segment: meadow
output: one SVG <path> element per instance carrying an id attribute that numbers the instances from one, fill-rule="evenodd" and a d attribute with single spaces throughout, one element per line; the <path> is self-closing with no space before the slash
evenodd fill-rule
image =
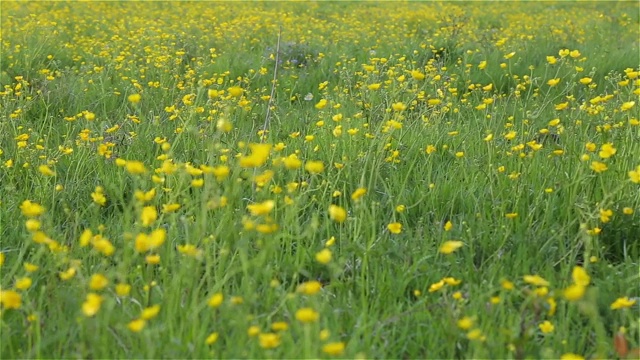
<path id="1" fill-rule="evenodd" d="M 628 359 L 640 357 L 640 10 L 637 2 L 270 2 L 2 2 L 0 10 L 0 358 L 495 358 Z"/>

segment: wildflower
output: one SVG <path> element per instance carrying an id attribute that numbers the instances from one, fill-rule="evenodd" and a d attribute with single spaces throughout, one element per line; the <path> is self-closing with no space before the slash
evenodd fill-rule
<path id="1" fill-rule="evenodd" d="M 600 214 L 600 221 L 604 223 L 608 223 L 613 215 L 613 211 L 609 209 L 601 209 L 599 210 Z"/>
<path id="2" fill-rule="evenodd" d="M 474 322 L 472 318 L 467 316 L 466 316 L 457 321 L 457 325 L 460 329 L 465 330 L 466 330 L 470 329 L 473 325 Z"/>
<path id="3" fill-rule="evenodd" d="M 59 273 L 59 277 L 64 281 L 69 280 L 75 276 L 77 271 L 76 268 L 72 267 L 64 271 L 63 271 Z"/>
<path id="4" fill-rule="evenodd" d="M 552 65 L 556 63 L 557 61 L 557 59 L 553 56 L 546 56 L 546 61 L 550 64 Z"/>
<path id="5" fill-rule="evenodd" d="M 599 156 L 603 159 L 607 159 L 614 155 L 617 151 L 613 146 L 614 145 L 610 143 L 606 143 L 601 146 L 601 151 L 600 149 Z"/>
<path id="6" fill-rule="evenodd" d="M 464 152 L 456 152 L 455 155 L 457 158 L 461 158 L 464 157 Z"/>
<path id="7" fill-rule="evenodd" d="M 141 95 L 136 93 L 137 94 L 132 94 L 128 96 L 127 100 L 133 104 L 136 104 L 140 102 L 141 100 Z"/>
<path id="8" fill-rule="evenodd" d="M 322 264 L 327 264 L 331 261 L 332 257 L 332 252 L 328 249 L 326 248 L 316 253 L 315 257 L 316 261 Z"/>
<path id="9" fill-rule="evenodd" d="M 551 87 L 558 85 L 559 81 L 560 83 L 560 78 L 553 78 L 555 79 L 551 79 L 547 81 L 547 84 Z"/>
<path id="10" fill-rule="evenodd" d="M 166 236 L 166 232 L 162 227 L 153 231 L 149 235 L 142 233 L 138 234 L 135 240 L 135 247 L 136 251 L 141 252 L 145 252 L 157 248 L 163 244 L 165 240 Z"/>
<path id="11" fill-rule="evenodd" d="M 254 325 L 255 326 L 250 326 L 247 331 L 248 336 L 253 337 L 258 336 L 256 335 L 260 334 L 260 329 L 259 327 Z"/>
<path id="12" fill-rule="evenodd" d="M 412 70 L 411 73 L 412 78 L 416 80 L 424 80 L 425 78 L 425 74 L 417 70 Z"/>
<path id="13" fill-rule="evenodd" d="M 268 215 L 273 209 L 275 205 L 275 201 L 273 200 L 268 200 L 261 203 L 259 203 L 251 204 L 247 205 L 247 208 L 253 216 L 261 216 Z"/>
<path id="14" fill-rule="evenodd" d="M 304 323 L 309 323 L 317 321 L 319 317 L 319 315 L 316 311 L 311 308 L 302 308 L 298 310 L 297 310 L 295 314 L 296 319 L 301 322 Z"/>
<path id="15" fill-rule="evenodd" d="M 213 295 L 210 298 L 207 303 L 209 307 L 215 308 L 219 307 L 223 302 L 224 301 L 224 297 L 222 293 L 217 293 Z"/>
<path id="16" fill-rule="evenodd" d="M 446 231 L 450 231 L 453 227 L 453 225 L 451 221 L 447 221 L 444 226 L 444 230 Z"/>
<path id="17" fill-rule="evenodd" d="M 43 214 L 45 210 L 44 207 L 36 203 L 29 201 L 31 200 L 26 200 L 24 201 L 23 201 L 20 207 L 22 214 L 26 217 L 35 217 L 39 216 Z"/>
<path id="18" fill-rule="evenodd" d="M 93 293 L 89 293 L 87 296 L 85 301 L 82 305 L 82 310 L 86 317 L 93 317 L 99 310 L 104 299 L 100 295 Z"/>
<path id="19" fill-rule="evenodd" d="M 227 89 L 228 92 L 231 97 L 239 97 L 243 95 L 244 91 L 241 87 L 237 86 L 234 86 Z"/>
<path id="20" fill-rule="evenodd" d="M 590 167 L 594 172 L 599 173 L 606 171 L 608 168 L 606 164 L 597 161 L 593 161 L 590 166 Z M 640 181 L 640 180 L 638 181 L 639 183 Z"/>
<path id="21" fill-rule="evenodd" d="M 478 65 L 478 69 L 483 70 L 485 69 L 487 65 L 487 61 L 481 61 Z"/>
<path id="22" fill-rule="evenodd" d="M 567 288 L 563 291 L 563 294 L 566 299 L 570 301 L 576 301 L 581 299 L 584 295 L 586 288 L 585 286 L 577 284 L 573 284 Z"/>
<path id="23" fill-rule="evenodd" d="M 347 216 L 347 213 L 345 209 L 339 206 L 333 204 L 329 206 L 329 210 L 328 210 L 330 218 L 335 221 L 339 223 L 340 223 L 344 222 Z"/>
<path id="24" fill-rule="evenodd" d="M 298 159 L 298 158 L 296 154 L 292 154 L 283 159 L 283 163 L 286 168 L 290 170 L 294 170 L 300 168 L 302 164 L 302 161 Z"/>
<path id="25" fill-rule="evenodd" d="M 632 306 L 636 303 L 636 300 L 632 300 L 627 297 L 621 297 L 617 299 L 609 306 L 613 310 L 617 310 L 625 308 L 628 308 Z"/>
<path id="26" fill-rule="evenodd" d="M 394 234 L 398 234 L 402 232 L 402 224 L 397 222 L 395 222 L 387 225 L 387 229 L 392 233 Z"/>
<path id="27" fill-rule="evenodd" d="M 351 195 L 351 199 L 355 201 L 359 200 L 359 199 L 367 193 L 367 190 L 364 188 L 357 188 Z"/>
<path id="28" fill-rule="evenodd" d="M 404 103 L 400 102 L 395 102 L 397 103 L 393 103 L 391 106 L 393 110 L 393 111 L 400 112 L 406 110 L 407 106 Z"/>
<path id="29" fill-rule="evenodd" d="M 630 101 L 628 102 L 624 102 L 621 107 L 622 112 L 623 111 L 627 111 L 634 107 L 635 106 L 635 102 L 634 101 Z"/>
<path id="30" fill-rule="evenodd" d="M 87 111 L 84 114 L 84 116 L 87 121 L 91 121 L 95 120 L 96 116 L 94 113 Z"/>
<path id="31" fill-rule="evenodd" d="M 148 227 L 156 221 L 157 217 L 157 212 L 155 207 L 153 206 L 147 206 L 142 209 L 142 211 L 140 217 L 142 224 L 142 226 L 147 227 Z"/>
<path id="32" fill-rule="evenodd" d="M 147 171 L 143 163 L 139 161 L 126 161 L 125 166 L 126 171 L 130 173 L 131 174 L 138 175 L 143 174 Z"/>
<path id="33" fill-rule="evenodd" d="M 505 290 L 513 290 L 515 287 L 515 285 L 510 281 L 506 279 L 502 279 L 504 280 L 501 280 L 501 287 Z"/>
<path id="34" fill-rule="evenodd" d="M 463 246 L 463 242 L 462 241 L 450 240 L 451 241 L 446 241 L 440 246 L 439 251 L 440 253 L 445 254 L 450 254 L 454 252 Z"/>
<path id="35" fill-rule="evenodd" d="M 93 202 L 101 206 L 105 206 L 107 201 L 106 197 L 103 192 L 105 190 L 100 186 L 95 187 L 95 191 L 91 193 L 91 195 Z"/>
<path id="36" fill-rule="evenodd" d="M 628 215 L 632 215 L 634 212 L 634 210 L 630 207 L 624 207 L 622 211 L 624 213 L 622 214 Z"/>
<path id="37" fill-rule="evenodd" d="M 312 281 L 304 282 L 297 287 L 297 292 L 302 293 L 306 295 L 313 295 L 317 293 L 322 289 L 322 284 L 319 282 L 314 280 Z"/>
<path id="38" fill-rule="evenodd" d="M 240 157 L 240 166 L 246 168 L 252 168 L 259 167 L 265 164 L 269 156 L 270 151 L 272 146 L 271 144 L 261 144 L 253 143 L 248 145 L 251 152 L 250 155 Z"/>
<path id="39" fill-rule="evenodd" d="M 5 260 L 5 254 L 2 252 L 0 252 L 0 266 L 2 266 L 4 264 Z"/>
<path id="40" fill-rule="evenodd" d="M 371 84 L 367 86 L 368 89 L 374 91 L 380 89 L 381 85 L 381 83 L 373 83 L 375 84 Z"/>
<path id="41" fill-rule="evenodd" d="M 315 104 L 315 108 L 319 110 L 324 109 L 328 103 L 329 102 L 325 99 L 321 99 L 318 103 Z"/>
<path id="42" fill-rule="evenodd" d="M 440 280 L 439 282 L 431 284 L 428 290 L 431 293 L 435 292 L 439 290 L 445 285 L 445 281 L 444 280 Z"/>
<path id="43" fill-rule="evenodd" d="M 285 331 L 287 330 L 289 326 L 286 322 L 280 321 L 281 322 L 276 322 L 272 324 L 271 329 L 274 331 Z"/>
<path id="44" fill-rule="evenodd" d="M 635 183 L 640 184 L 640 165 L 638 165 L 635 170 L 632 170 L 628 172 L 628 176 L 629 176 L 631 182 Z"/>
<path id="45" fill-rule="evenodd" d="M 523 280 L 527 283 L 536 286 L 548 286 L 550 285 L 548 281 L 538 275 L 524 275 Z"/>
<path id="46" fill-rule="evenodd" d="M 541 331 L 541 332 L 545 334 L 553 332 L 554 328 L 554 326 L 551 322 L 547 320 L 540 324 L 539 323 L 539 328 Z"/>
<path id="47" fill-rule="evenodd" d="M 122 283 L 120 283 L 116 285 L 115 290 L 117 295 L 121 297 L 123 297 L 129 295 L 131 289 L 131 285 L 126 284 Z"/>
<path id="48" fill-rule="evenodd" d="M 313 174 L 318 174 L 323 172 L 324 170 L 324 165 L 322 161 L 307 161 L 305 164 L 305 170 L 310 173 Z"/>
<path id="49" fill-rule="evenodd" d="M 467 338 L 470 340 L 478 340 L 483 341 L 484 339 L 484 337 L 481 330 L 479 329 L 475 329 L 473 330 L 472 330 L 467 333 Z"/>
<path id="50" fill-rule="evenodd" d="M 160 310 L 160 305 L 155 305 L 151 306 L 144 309 L 143 310 L 140 317 L 141 319 L 148 320 L 152 319 L 157 316 Z"/>
<path id="51" fill-rule="evenodd" d="M 427 154 L 431 154 L 436 151 L 437 151 L 437 148 L 436 147 L 432 145 L 428 145 L 425 150 L 425 151 Z"/>
<path id="52" fill-rule="evenodd" d="M 325 344 L 322 348 L 322 351 L 327 354 L 333 356 L 339 356 L 343 354 L 344 353 L 345 345 L 343 342 L 333 342 Z"/>
<path id="53" fill-rule="evenodd" d="M 212 332 L 205 340 L 205 344 L 209 345 L 213 345 L 218 339 L 219 338 L 219 334 L 216 332 Z"/>
<path id="54" fill-rule="evenodd" d="M 562 355 L 561 354 L 560 360 L 583 360 L 586 359 L 582 356 L 572 353 L 566 353 Z"/>
<path id="55" fill-rule="evenodd" d="M 11 290 L 0 290 L 0 303 L 3 309 L 19 309 L 22 304 L 22 299 L 20 294 L 15 291 Z"/>
<path id="56" fill-rule="evenodd" d="M 109 282 L 107 278 L 104 275 L 100 274 L 94 274 L 90 279 L 89 285 L 90 289 L 95 290 L 101 290 L 105 288 L 108 284 Z"/>
<path id="57" fill-rule="evenodd" d="M 38 169 L 41 174 L 45 176 L 55 176 L 56 174 L 49 166 L 45 165 L 40 165 Z"/>
<path id="58" fill-rule="evenodd" d="M 147 322 L 143 319 L 135 319 L 128 323 L 127 327 L 133 332 L 139 332 L 145 327 L 146 323 Z"/>
<path id="59" fill-rule="evenodd" d="M 281 341 L 279 335 L 275 333 L 261 333 L 263 334 L 259 334 L 259 343 L 262 348 L 267 349 L 271 349 L 275 348 L 279 346 Z"/>
<path id="60" fill-rule="evenodd" d="M 509 213 L 505 214 L 505 217 L 509 219 L 513 219 L 517 217 L 518 215 L 518 213 Z"/>

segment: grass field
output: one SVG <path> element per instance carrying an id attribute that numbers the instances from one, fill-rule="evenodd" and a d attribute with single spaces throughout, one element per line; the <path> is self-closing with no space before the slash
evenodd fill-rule
<path id="1" fill-rule="evenodd" d="M 276 2 L 1 2 L 0 115 L 0 358 L 536 358 L 591 359 L 640 357 L 640 14 L 638 2 L 446 2 L 434 3 Z"/>

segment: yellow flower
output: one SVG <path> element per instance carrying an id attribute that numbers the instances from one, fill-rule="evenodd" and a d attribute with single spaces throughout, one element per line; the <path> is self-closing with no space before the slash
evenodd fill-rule
<path id="1" fill-rule="evenodd" d="M 251 153 L 247 156 L 241 156 L 239 162 L 241 167 L 248 168 L 252 168 L 259 167 L 265 164 L 269 156 L 270 151 L 272 146 L 271 144 L 266 144 L 250 143 L 249 148 Z"/>
<path id="2" fill-rule="evenodd" d="M 402 224 L 397 222 L 395 222 L 387 225 L 387 229 L 392 233 L 394 234 L 398 234 L 402 232 Z"/>
<path id="3" fill-rule="evenodd" d="M 540 324 L 539 323 L 539 328 L 541 331 L 541 332 L 545 334 L 550 333 L 554 331 L 554 326 L 551 322 L 547 320 Z"/>
<path id="4" fill-rule="evenodd" d="M 592 78 L 586 77 L 582 78 L 579 81 L 581 84 L 586 85 L 590 84 L 592 82 Z"/>
<path id="5" fill-rule="evenodd" d="M 85 302 L 82 305 L 82 310 L 86 317 L 90 317 L 94 316 L 99 310 L 104 299 L 100 295 L 93 293 L 89 293 L 86 298 Z"/>
<path id="6" fill-rule="evenodd" d="M 536 286 L 548 286 L 550 285 L 548 281 L 538 275 L 524 275 L 523 280 L 527 283 Z"/>
<path id="7" fill-rule="evenodd" d="M 612 143 L 606 143 L 601 146 L 601 151 L 600 149 L 599 156 L 603 159 L 607 159 L 614 155 L 614 154 L 618 151 L 614 148 Z"/>
<path id="8" fill-rule="evenodd" d="M 18 309 L 21 307 L 22 301 L 21 295 L 15 291 L 11 290 L 0 290 L 0 303 L 3 309 Z"/>
<path id="9" fill-rule="evenodd" d="M 343 354 L 345 349 L 345 344 L 342 342 L 333 342 L 325 344 L 322 348 L 322 351 L 327 354 L 333 356 L 339 356 Z"/>
<path id="10" fill-rule="evenodd" d="M 140 102 L 141 100 L 141 95 L 136 93 L 137 94 L 132 94 L 127 97 L 128 101 L 134 104 L 136 104 Z"/>
<path id="11" fill-rule="evenodd" d="M 428 290 L 430 293 L 435 292 L 439 290 L 445 285 L 445 281 L 444 280 L 440 280 L 439 282 L 431 284 Z"/>
<path id="12" fill-rule="evenodd" d="M 412 78 L 416 80 L 424 80 L 425 78 L 425 74 L 417 70 L 412 70 L 411 73 Z"/>
<path id="13" fill-rule="evenodd" d="M 261 203 L 249 204 L 248 206 L 247 204 L 247 208 L 253 216 L 264 216 L 269 214 L 273 209 L 275 205 L 275 201 L 273 200 L 268 200 Z"/>
<path id="14" fill-rule="evenodd" d="M 450 254 L 454 252 L 463 246 L 463 242 L 462 241 L 450 240 L 451 241 L 446 241 L 440 246 L 439 251 L 440 253 L 445 254 Z"/>
<path id="15" fill-rule="evenodd" d="M 105 190 L 100 186 L 95 187 L 95 191 L 91 193 L 92 200 L 97 204 L 101 206 L 105 206 L 107 200 L 106 197 L 103 192 Z"/>
<path id="16" fill-rule="evenodd" d="M 280 321 L 281 322 L 276 322 L 272 324 L 271 329 L 274 331 L 285 331 L 287 330 L 289 326 L 286 322 Z"/>
<path id="17" fill-rule="evenodd" d="M 625 308 L 628 308 L 632 306 L 636 303 L 636 299 L 632 300 L 627 297 L 621 297 L 617 299 L 609 306 L 613 310 L 617 310 Z"/>
<path id="18" fill-rule="evenodd" d="M 546 56 L 546 61 L 550 64 L 552 65 L 556 63 L 557 61 L 557 59 L 553 56 Z"/>
<path id="19" fill-rule="evenodd" d="M 447 221 L 444 226 L 444 230 L 446 231 L 450 231 L 453 227 L 453 225 L 451 221 Z"/>
<path id="20" fill-rule="evenodd" d="M 310 173 L 313 174 L 318 174 L 323 172 L 324 170 L 324 165 L 322 161 L 307 161 L 305 164 L 305 170 Z"/>
<path id="21" fill-rule="evenodd" d="M 437 151 L 437 148 L 436 147 L 432 145 L 428 145 L 425 150 L 425 151 L 427 154 L 431 154 L 436 151 Z"/>
<path id="22" fill-rule="evenodd" d="M 635 106 L 635 102 L 634 101 L 630 101 L 628 102 L 624 102 L 621 107 L 622 112 L 623 111 L 627 111 L 634 107 Z"/>
<path id="23" fill-rule="evenodd" d="M 45 176 L 55 176 L 56 174 L 49 166 L 45 165 L 40 165 L 38 169 L 41 174 Z"/>
<path id="24" fill-rule="evenodd" d="M 483 341 L 484 339 L 484 337 L 481 330 L 479 329 L 475 329 L 473 330 L 472 330 L 467 333 L 467 338 L 470 340 L 478 340 Z"/>
<path id="25" fill-rule="evenodd" d="M 633 208 L 629 207 L 624 207 L 622 212 L 624 213 L 622 214 L 628 215 L 632 215 L 634 212 Z"/>
<path id="26" fill-rule="evenodd" d="M 4 264 L 5 260 L 5 254 L 2 252 L 0 252 L 0 266 L 2 266 Z"/>
<path id="27" fill-rule="evenodd" d="M 322 284 L 319 282 L 314 280 L 312 281 L 304 282 L 298 286 L 296 291 L 300 293 L 302 293 L 306 295 L 313 295 L 317 293 L 322 289 Z"/>
<path id="28" fill-rule="evenodd" d="M 133 332 L 139 332 L 145 327 L 146 323 L 147 322 L 143 319 L 136 319 L 128 323 L 128 328 Z"/>
<path id="29" fill-rule="evenodd" d="M 151 306 L 144 309 L 143 310 L 140 317 L 141 319 L 148 320 L 152 319 L 157 316 L 160 310 L 160 305 L 155 305 Z"/>
<path id="30" fill-rule="evenodd" d="M 579 266 L 575 266 L 573 269 L 572 274 L 572 278 L 575 284 L 582 286 L 588 286 L 590 282 L 590 276 L 589 276 L 584 268 Z"/>
<path id="31" fill-rule="evenodd" d="M 635 170 L 632 170 L 628 172 L 629 177 L 631 182 L 640 184 L 640 165 L 638 165 Z"/>
<path id="32" fill-rule="evenodd" d="M 407 106 L 404 103 L 400 102 L 395 102 L 397 103 L 393 103 L 391 106 L 393 110 L 393 111 L 400 112 L 406 110 Z"/>
<path id="33" fill-rule="evenodd" d="M 560 360 L 583 360 L 586 359 L 582 356 L 572 353 L 566 353 L 562 355 L 561 354 Z"/>
<path id="34" fill-rule="evenodd" d="M 553 78 L 555 79 L 551 79 L 547 81 L 547 84 L 552 87 L 558 85 L 560 81 L 560 78 Z"/>
<path id="35" fill-rule="evenodd" d="M 482 70 L 486 68 L 487 64 L 487 61 L 481 61 L 478 66 L 478 69 Z"/>
<path id="36" fill-rule="evenodd" d="M 239 97 L 243 95 L 244 91 L 241 87 L 237 86 L 234 86 L 227 89 L 228 92 L 231 97 Z"/>
<path id="37" fill-rule="evenodd" d="M 318 321 L 319 315 L 316 311 L 311 308 L 302 308 L 298 310 L 297 310 L 295 314 L 296 319 L 301 322 L 304 323 L 309 323 Z"/>
<path id="38" fill-rule="evenodd" d="M 335 221 L 339 223 L 341 223 L 345 221 L 347 216 L 347 213 L 345 209 L 339 206 L 333 204 L 329 206 L 329 210 L 328 210 L 330 218 Z"/>
<path id="39" fill-rule="evenodd" d="M 207 303 L 209 307 L 215 308 L 219 307 L 223 302 L 224 301 L 224 297 L 222 293 L 217 293 L 213 295 L 210 298 Z"/>
<path id="40" fill-rule="evenodd" d="M 574 50 L 569 53 L 569 56 L 573 58 L 577 58 L 581 56 L 581 52 L 580 54 L 579 50 Z"/>
<path id="41" fill-rule="evenodd" d="M 368 89 L 373 91 L 377 90 L 381 87 L 381 83 L 373 83 L 375 84 L 371 84 L 367 86 Z"/>
<path id="42" fill-rule="evenodd" d="M 256 335 L 260 334 L 260 329 L 259 327 L 254 325 L 255 326 L 250 326 L 247 331 L 248 336 L 253 337 L 258 336 Z"/>
<path id="43" fill-rule="evenodd" d="M 315 103 L 315 108 L 320 110 L 325 108 L 327 106 L 328 102 L 326 99 L 321 99 L 316 105 Z"/>
<path id="44" fill-rule="evenodd" d="M 599 173 L 606 171 L 608 168 L 606 164 L 597 161 L 593 161 L 590 166 L 590 167 L 594 172 Z"/>
<path id="45" fill-rule="evenodd" d="M 326 248 L 316 253 L 315 257 L 316 261 L 322 264 L 327 264 L 331 261 L 332 257 L 332 253 L 328 248 L 327 250 Z"/>
<path id="46" fill-rule="evenodd" d="M 280 345 L 281 340 L 279 335 L 275 333 L 262 333 L 260 334 L 259 335 L 259 343 L 262 348 L 267 349 L 271 349 L 275 348 Z"/>
<path id="47" fill-rule="evenodd" d="M 300 168 L 302 164 L 302 161 L 298 158 L 296 154 L 291 154 L 283 159 L 283 163 L 286 168 L 290 170 L 294 170 Z"/>
<path id="48" fill-rule="evenodd" d="M 137 161 L 133 160 L 135 161 L 126 161 L 125 166 L 126 171 L 132 174 L 136 175 L 143 174 L 147 171 L 144 165 L 141 161 Z"/>
<path id="49" fill-rule="evenodd" d="M 129 285 L 124 283 L 120 283 L 116 285 L 115 290 L 117 295 L 121 297 L 123 297 L 129 295 L 131 289 L 131 285 Z"/>
<path id="50" fill-rule="evenodd" d="M 219 338 L 219 334 L 216 332 L 212 332 L 205 340 L 205 344 L 209 345 L 213 345 L 218 339 Z"/>
<path id="51" fill-rule="evenodd" d="M 502 279 L 504 280 L 501 280 L 501 287 L 505 290 L 513 290 L 515 287 L 514 283 L 506 279 Z"/>
<path id="52" fill-rule="evenodd" d="M 367 193 L 367 190 L 364 188 L 359 188 L 355 190 L 351 195 L 352 200 L 356 201 L 358 200 Z"/>
<path id="53" fill-rule="evenodd" d="M 147 227 L 151 225 L 156 221 L 157 217 L 157 212 L 155 206 L 147 206 L 142 209 L 142 211 L 140 217 L 142 224 L 142 226 Z"/>
<path id="54" fill-rule="evenodd" d="M 582 299 L 586 290 L 586 287 L 582 285 L 577 284 L 573 284 L 567 288 L 563 291 L 563 294 L 566 299 L 570 301 L 576 301 Z"/>
<path id="55" fill-rule="evenodd" d="M 472 318 L 467 316 L 462 318 L 457 321 L 457 325 L 460 329 L 464 330 L 468 330 L 472 327 L 474 322 Z"/>
<path id="56" fill-rule="evenodd" d="M 26 217 L 35 217 L 39 216 L 43 214 L 45 210 L 44 207 L 36 203 L 29 201 L 31 200 L 26 200 L 24 201 L 23 201 L 20 207 L 22 214 Z"/>
<path id="57" fill-rule="evenodd" d="M 166 232 L 164 228 L 160 228 L 153 231 L 149 235 L 142 233 L 138 234 L 135 240 L 135 247 L 136 251 L 141 252 L 145 252 L 156 248 L 160 246 L 164 243 L 166 236 Z"/>
<path id="58" fill-rule="evenodd" d="M 105 288 L 108 284 L 109 282 L 107 278 L 104 275 L 100 274 L 94 274 L 90 279 L 89 286 L 91 290 L 101 290 Z"/>

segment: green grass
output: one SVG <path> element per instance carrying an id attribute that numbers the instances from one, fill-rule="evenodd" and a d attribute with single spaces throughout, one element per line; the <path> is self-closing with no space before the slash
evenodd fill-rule
<path id="1" fill-rule="evenodd" d="M 640 164 L 638 10 L 636 3 L 472 3 L 464 2 L 354 5 L 350 3 L 169 3 L 159 2 L 33 3 L 3 2 L 0 113 L 0 288 L 0 353 L 3 358 L 183 358 L 572 358 L 632 358 L 640 345 L 638 294 L 640 243 Z M 329 215 L 330 204 L 344 209 L 347 215 Z M 320 160 L 325 168 L 314 173 L 306 166 Z M 458 240 L 461 247 L 449 254 L 442 248 Z M 258 143 L 272 144 L 268 151 L 250 150 Z M 152 231 L 164 231 L 167 236 L 153 239 Z M 607 170 L 593 171 L 601 162 Z M 140 103 L 128 97 L 139 93 Z"/>

